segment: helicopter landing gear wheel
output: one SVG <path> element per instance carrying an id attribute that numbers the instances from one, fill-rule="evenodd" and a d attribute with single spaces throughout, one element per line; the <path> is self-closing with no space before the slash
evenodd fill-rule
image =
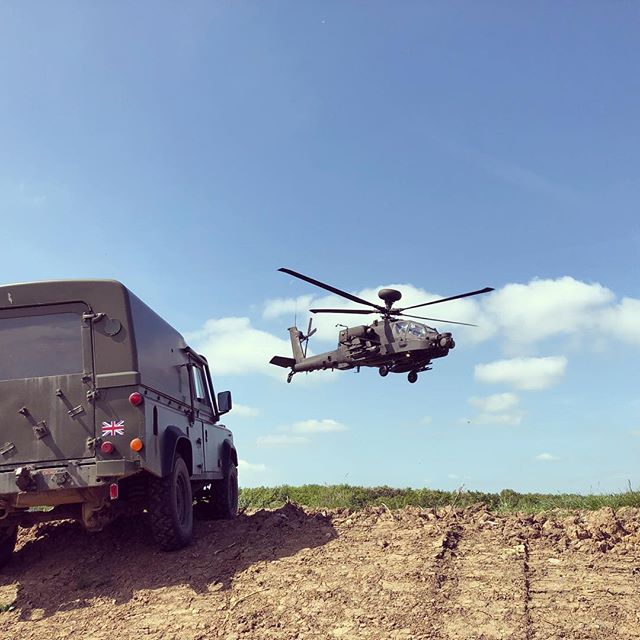
<path id="1" fill-rule="evenodd" d="M 287 383 L 291 383 L 294 373 L 293 371 L 289 373 L 287 377 Z"/>
<path id="2" fill-rule="evenodd" d="M 409 383 L 415 383 L 418 379 L 418 375 L 416 371 L 410 371 L 408 375 L 408 379 Z"/>
<path id="3" fill-rule="evenodd" d="M 379 367 L 379 375 L 383 377 L 385 377 L 388 375 L 389 371 L 389 367 L 385 365 L 383 365 Z"/>

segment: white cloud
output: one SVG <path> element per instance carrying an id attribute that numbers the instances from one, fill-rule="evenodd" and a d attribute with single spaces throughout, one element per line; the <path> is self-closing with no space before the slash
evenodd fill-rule
<path id="1" fill-rule="evenodd" d="M 285 382 L 288 369 L 269 364 L 274 355 L 291 357 L 291 344 L 289 339 L 281 339 L 266 331 L 253 327 L 248 317 L 225 317 L 206 321 L 202 328 L 185 335 L 186 340 L 199 352 L 204 354 L 215 369 L 216 375 L 228 375 L 265 374 Z M 329 370 L 324 371 L 320 370 L 307 375 L 297 374 L 294 379 L 295 384 L 311 384 L 333 380 L 333 372 Z M 307 352 L 312 355 L 311 349 Z"/>
<path id="2" fill-rule="evenodd" d="M 237 403 L 234 403 L 232 410 L 235 417 L 254 417 L 259 415 L 259 410 L 255 408 Z"/>
<path id="3" fill-rule="evenodd" d="M 482 303 L 485 310 L 499 329 L 499 334 L 504 336 L 512 346 L 523 348 L 527 345 L 548 339 L 553 336 L 573 334 L 587 329 L 597 323 L 598 314 L 614 301 L 615 296 L 610 290 L 597 283 L 588 284 L 567 276 L 556 279 L 533 280 L 527 284 L 509 284 L 491 294 Z"/>
<path id="4" fill-rule="evenodd" d="M 244 487 L 256 486 L 268 483 L 269 479 L 268 474 L 270 470 L 264 463 L 252 463 L 243 459 L 239 459 L 238 470 L 239 483 Z"/>
<path id="5" fill-rule="evenodd" d="M 475 377 L 479 382 L 494 384 L 507 384 L 519 389 L 528 390 L 538 390 L 547 388 L 556 383 L 564 376 L 568 360 L 563 355 L 538 358 L 517 358 L 476 365 L 475 370 Z"/>
<path id="6" fill-rule="evenodd" d="M 257 438 L 257 444 L 265 446 L 292 445 L 308 444 L 311 440 L 308 435 L 314 435 L 347 431 L 347 426 L 332 419 L 308 419 L 310 420 L 299 421 L 292 424 L 279 427 L 277 434 L 270 434 Z"/>
<path id="7" fill-rule="evenodd" d="M 431 425 L 433 421 L 433 420 L 432 416 L 425 416 L 422 420 L 422 424 L 427 425 Z"/>
<path id="8" fill-rule="evenodd" d="M 541 461 L 547 462 L 551 461 L 555 461 L 559 460 L 559 457 L 550 453 L 546 452 L 538 454 L 535 458 L 536 460 Z"/>
<path id="9" fill-rule="evenodd" d="M 187 340 L 193 343 L 196 349 L 207 357 L 218 375 L 234 375 L 252 373 L 265 373 L 274 377 L 282 378 L 283 369 L 268 363 L 274 355 L 288 356 L 291 352 L 290 341 L 279 338 L 265 331 L 253 328 L 248 317 L 228 317 L 208 320 L 201 329 L 186 336 Z"/>
<path id="10" fill-rule="evenodd" d="M 601 330 L 608 335 L 614 335 L 626 342 L 640 346 L 640 300 L 631 298 L 623 298 L 620 303 L 604 312 L 601 318 Z"/>
<path id="11" fill-rule="evenodd" d="M 304 421 L 296 422 L 290 427 L 290 431 L 296 433 L 316 433 L 339 432 L 348 430 L 346 426 L 334 420 L 330 419 L 319 420 L 312 419 Z"/>
<path id="12" fill-rule="evenodd" d="M 470 403 L 482 412 L 487 413 L 504 412 L 514 407 L 518 404 L 519 400 L 518 396 L 513 393 L 508 392 L 504 393 L 495 394 L 484 397 L 473 397 L 469 399 Z"/>
<path id="13" fill-rule="evenodd" d="M 268 467 L 262 463 L 251 463 L 243 459 L 238 459 L 238 466 L 240 473 L 245 474 L 252 474 L 259 473 L 267 471 Z"/>
<path id="14" fill-rule="evenodd" d="M 284 433 L 280 434 L 270 434 L 258 437 L 256 442 L 258 446 L 270 446 L 293 445 L 303 445 L 311 442 L 309 438 L 303 436 Z"/>
<path id="15" fill-rule="evenodd" d="M 265 304 L 263 312 L 263 317 L 270 319 L 277 318 L 286 315 L 290 315 L 293 321 L 294 316 L 304 316 L 308 314 L 308 310 L 311 305 L 313 299 L 313 295 L 305 295 L 295 298 L 281 298 L 268 300 Z"/>

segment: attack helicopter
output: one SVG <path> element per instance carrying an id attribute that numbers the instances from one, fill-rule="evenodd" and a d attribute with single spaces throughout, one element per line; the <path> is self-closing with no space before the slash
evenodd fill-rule
<path id="1" fill-rule="evenodd" d="M 370 324 L 344 328 L 339 332 L 337 349 L 327 352 L 306 357 L 309 339 L 317 330 L 312 328 L 312 317 L 305 335 L 296 326 L 289 328 L 293 357 L 275 356 L 270 360 L 270 364 L 291 369 L 286 380 L 290 383 L 295 373 L 319 370 L 346 370 L 363 367 L 377 367 L 380 375 L 384 377 L 390 373 L 408 373 L 408 382 L 415 383 L 418 379 L 418 373 L 431 370 L 432 359 L 445 357 L 456 344 L 450 332 L 442 333 L 426 324 L 415 322 L 415 319 L 468 326 L 478 326 L 472 324 L 408 314 L 404 311 L 487 293 L 495 290 L 490 287 L 402 308 L 393 306 L 403 297 L 397 289 L 383 288 L 377 293 L 384 305 L 368 301 L 320 281 L 287 268 L 280 268 L 279 271 L 295 277 L 353 302 L 371 307 L 367 309 L 331 309 L 321 308 L 309 309 L 312 314 L 329 313 L 364 315 L 379 313 L 381 317 Z"/>

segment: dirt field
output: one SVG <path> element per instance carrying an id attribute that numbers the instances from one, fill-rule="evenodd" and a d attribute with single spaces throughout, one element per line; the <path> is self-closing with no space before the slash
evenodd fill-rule
<path id="1" fill-rule="evenodd" d="M 461 511 L 408 509 L 392 512 L 382 507 L 357 512 L 309 512 L 289 504 L 279 510 L 240 516 L 236 522 L 198 522 L 196 543 L 189 549 L 166 555 L 144 545 L 148 532 L 143 522 L 119 522 L 100 534 L 86 535 L 73 523 L 46 525 L 23 531 L 15 558 L 0 577 L 0 639 L 66 638 L 124 640 L 143 638 L 175 640 L 263 638 L 471 639 L 640 638 L 640 511 L 632 508 L 578 513 L 571 516 L 499 516 L 477 506 Z"/>

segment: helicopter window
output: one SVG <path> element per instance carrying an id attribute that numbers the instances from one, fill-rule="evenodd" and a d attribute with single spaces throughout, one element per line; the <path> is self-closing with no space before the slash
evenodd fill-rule
<path id="1" fill-rule="evenodd" d="M 427 332 L 425 327 L 417 323 L 411 322 L 408 323 L 407 334 L 411 336 L 416 337 L 421 339 L 426 337 Z"/>
<path id="2" fill-rule="evenodd" d="M 418 323 L 407 321 L 399 321 L 394 324 L 395 331 L 401 336 L 409 338 L 415 338 L 424 339 L 427 334 L 427 330 L 425 326 Z"/>
<path id="3" fill-rule="evenodd" d="M 397 321 L 399 322 L 395 322 L 393 326 L 396 333 L 400 335 L 400 336 L 404 336 L 404 335 L 407 330 L 409 323 L 405 321 Z"/>

